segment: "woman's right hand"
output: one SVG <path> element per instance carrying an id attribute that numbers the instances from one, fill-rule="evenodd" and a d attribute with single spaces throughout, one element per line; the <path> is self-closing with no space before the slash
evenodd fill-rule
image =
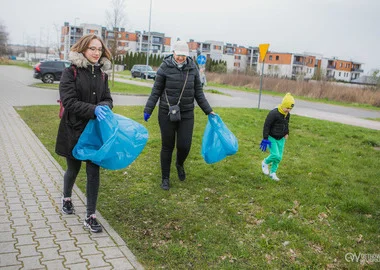
<path id="1" fill-rule="evenodd" d="M 103 106 L 96 106 L 95 111 L 94 113 L 97 118 L 98 121 L 102 121 L 101 120 L 105 119 L 106 114 L 107 116 L 106 109 L 106 105 L 101 105 Z"/>

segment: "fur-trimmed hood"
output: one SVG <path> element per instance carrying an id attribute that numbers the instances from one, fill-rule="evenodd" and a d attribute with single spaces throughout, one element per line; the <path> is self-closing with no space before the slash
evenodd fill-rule
<path id="1" fill-rule="evenodd" d="M 82 53 L 74 52 L 71 51 L 69 54 L 69 61 L 73 62 L 71 63 L 73 64 L 79 68 L 87 68 L 87 67 L 92 65 L 84 56 Z M 112 65 L 110 61 L 105 57 L 101 57 L 99 61 L 99 63 L 101 66 L 101 70 L 104 72 L 110 71 L 112 67 Z"/>

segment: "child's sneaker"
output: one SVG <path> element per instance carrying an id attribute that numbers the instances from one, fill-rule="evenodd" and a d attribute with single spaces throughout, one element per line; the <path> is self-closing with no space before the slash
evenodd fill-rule
<path id="1" fill-rule="evenodd" d="M 277 177 L 276 173 L 270 173 L 270 178 L 273 180 L 278 181 L 281 180 Z"/>
<path id="2" fill-rule="evenodd" d="M 66 214 L 74 214 L 75 212 L 74 207 L 72 203 L 71 198 L 63 198 L 62 201 L 62 212 Z"/>
<path id="3" fill-rule="evenodd" d="M 100 224 L 98 222 L 94 213 L 90 216 L 85 218 L 84 225 L 84 226 L 89 228 L 92 232 L 97 233 L 102 232 L 102 228 Z"/>
<path id="4" fill-rule="evenodd" d="M 263 160 L 261 166 L 262 164 L 262 171 L 265 175 L 269 175 L 269 169 L 268 164 L 265 163 L 265 160 Z"/>

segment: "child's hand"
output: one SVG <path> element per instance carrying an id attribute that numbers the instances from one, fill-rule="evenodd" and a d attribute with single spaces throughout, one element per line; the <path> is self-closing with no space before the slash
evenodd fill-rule
<path id="1" fill-rule="evenodd" d="M 287 141 L 288 138 L 288 135 L 287 133 L 284 137 Z"/>
<path id="2" fill-rule="evenodd" d="M 261 141 L 260 148 L 264 153 L 266 151 L 268 144 L 270 148 L 271 146 L 271 142 L 269 140 L 265 139 L 264 139 Z"/>

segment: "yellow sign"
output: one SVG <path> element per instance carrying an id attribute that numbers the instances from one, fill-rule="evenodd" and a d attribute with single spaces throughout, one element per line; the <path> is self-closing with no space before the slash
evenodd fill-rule
<path id="1" fill-rule="evenodd" d="M 265 58 L 267 52 L 270 44 L 259 44 L 260 59 L 262 63 L 263 62 Z"/>

